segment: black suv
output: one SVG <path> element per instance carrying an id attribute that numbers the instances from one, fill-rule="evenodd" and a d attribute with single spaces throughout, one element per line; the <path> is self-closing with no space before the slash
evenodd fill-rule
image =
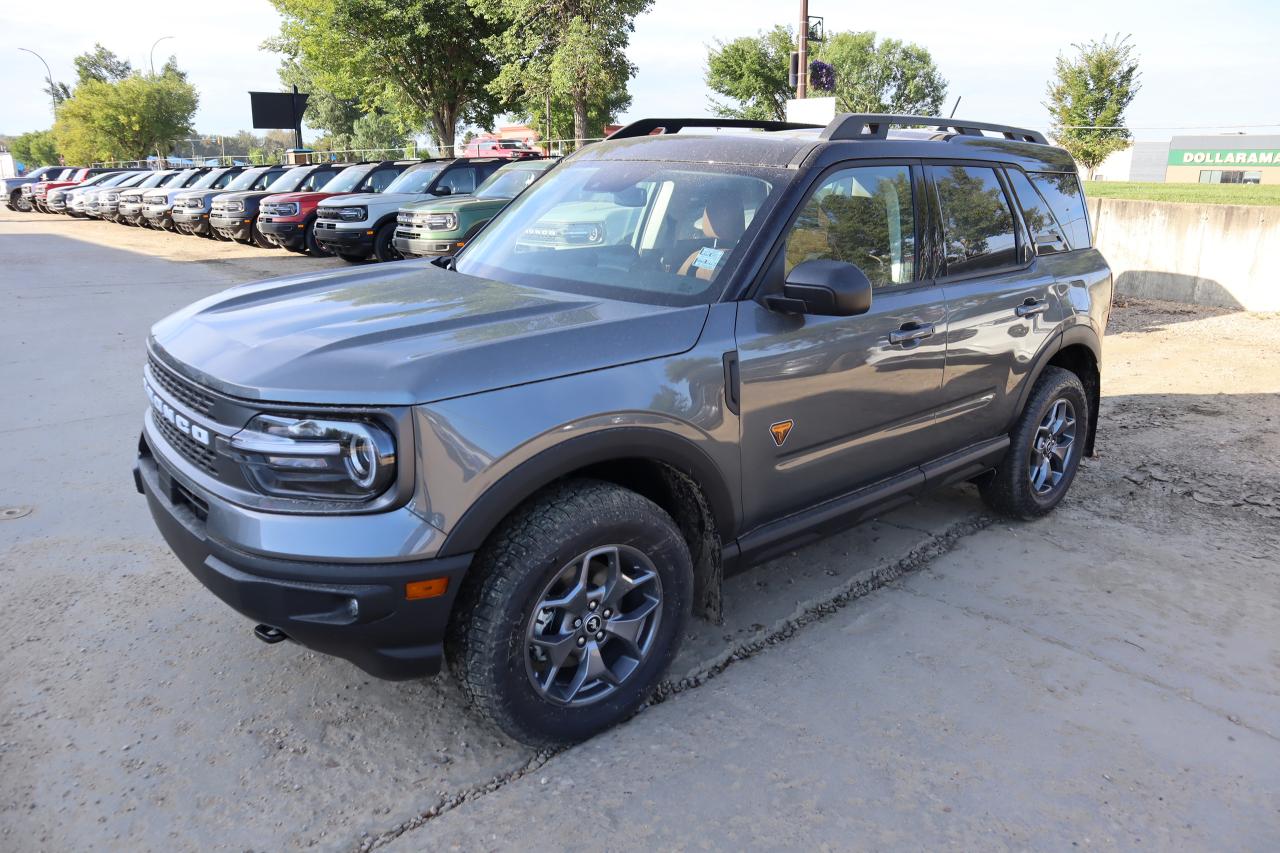
<path id="1" fill-rule="evenodd" d="M 149 401 L 134 479 L 170 545 L 200 582 L 255 622 L 263 641 L 293 640 L 392 679 L 434 674 L 447 656 L 482 716 L 529 743 L 572 742 L 619 721 L 640 706 L 673 660 L 691 612 L 716 616 L 723 571 L 759 561 L 950 483 L 973 481 L 994 510 L 1027 520 L 1050 512 L 1063 498 L 1096 434 L 1102 337 L 1111 305 L 1112 275 L 1092 241 L 1074 161 L 1033 130 L 919 116 L 841 115 L 827 127 L 714 119 L 641 120 L 574 154 L 505 208 L 455 258 L 313 274 L 240 287 L 182 309 L 153 327 L 144 374 Z"/>

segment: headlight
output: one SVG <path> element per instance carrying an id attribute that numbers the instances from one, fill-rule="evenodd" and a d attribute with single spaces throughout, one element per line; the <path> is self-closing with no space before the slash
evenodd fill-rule
<path id="1" fill-rule="evenodd" d="M 426 228 L 435 231 L 452 231 L 457 229 L 458 225 L 457 215 L 451 213 L 444 214 L 432 214 L 425 217 L 424 222 Z"/>
<path id="2" fill-rule="evenodd" d="M 383 427 L 366 422 L 259 415 L 230 439 L 231 454 L 243 467 L 250 482 L 262 493 L 276 496 L 355 501 L 371 499 L 385 491 L 395 479 L 395 441 Z"/>
<path id="3" fill-rule="evenodd" d="M 110 202 L 117 202 L 119 199 L 119 193 L 110 193 L 105 196 L 105 201 Z"/>
<path id="4" fill-rule="evenodd" d="M 353 207 L 345 207 L 339 208 L 336 212 L 336 218 L 345 221 L 353 222 L 354 221 L 361 221 L 367 218 L 367 208 L 362 206 L 357 206 Z"/>
<path id="5" fill-rule="evenodd" d="M 244 211 L 244 203 L 241 201 L 227 201 L 223 204 L 223 208 L 226 212 L 233 213 L 238 213 Z"/>
<path id="6" fill-rule="evenodd" d="M 276 203 L 269 205 L 264 205 L 264 211 L 272 215 L 285 216 L 296 216 L 299 212 L 299 202 L 290 202 L 288 203 Z"/>

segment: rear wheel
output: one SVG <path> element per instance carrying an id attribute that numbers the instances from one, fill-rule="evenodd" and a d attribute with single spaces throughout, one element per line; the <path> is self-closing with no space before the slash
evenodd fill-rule
<path id="1" fill-rule="evenodd" d="M 648 698 L 675 656 L 691 609 L 693 579 L 689 551 L 673 518 L 646 497 L 609 483 L 576 479 L 530 499 L 507 520 L 476 557 L 454 611 L 449 648 L 451 664 L 479 713 L 513 738 L 534 746 L 580 741 L 627 718 Z"/>
<path id="2" fill-rule="evenodd" d="M 1086 392 L 1080 380 L 1074 373 L 1051 365 L 1041 374 L 1013 431 L 1008 451 L 994 474 L 980 484 L 981 495 L 987 504 L 1003 514 L 1022 519 L 1031 519 L 1045 515 L 1063 499 L 1076 474 L 1088 432 L 1090 414 Z"/>
<path id="3" fill-rule="evenodd" d="M 375 236 L 373 256 L 377 261 L 390 261 L 403 259 L 403 255 L 396 249 L 393 242 L 395 226 L 395 222 L 388 222 L 379 228 Z"/>

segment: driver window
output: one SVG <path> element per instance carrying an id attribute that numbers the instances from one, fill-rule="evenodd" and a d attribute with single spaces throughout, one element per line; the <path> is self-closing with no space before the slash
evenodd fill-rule
<path id="1" fill-rule="evenodd" d="M 400 173 L 401 169 L 391 168 L 385 168 L 374 171 L 367 180 L 367 191 L 373 193 L 378 193 L 383 192 Z"/>
<path id="2" fill-rule="evenodd" d="M 468 194 L 474 191 L 476 184 L 476 175 L 474 167 L 464 167 L 451 170 L 441 177 L 437 187 L 448 187 L 452 194 Z"/>
<path id="3" fill-rule="evenodd" d="M 859 266 L 875 288 L 911 283 L 915 278 L 915 234 L 910 169 L 906 165 L 863 167 L 843 169 L 827 177 L 804 205 L 787 238 L 785 252 L 785 272 L 789 273 L 800 262 L 817 259 L 841 261 Z"/>

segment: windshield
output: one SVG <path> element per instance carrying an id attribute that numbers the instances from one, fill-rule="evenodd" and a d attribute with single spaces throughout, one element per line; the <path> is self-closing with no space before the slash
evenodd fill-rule
<path id="1" fill-rule="evenodd" d="M 476 198 L 489 198 L 506 199 L 513 198 L 543 173 L 544 169 L 532 169 L 528 168 L 512 169 L 503 168 L 496 172 L 482 184 L 475 192 Z"/>
<path id="2" fill-rule="evenodd" d="M 664 162 L 590 161 L 554 170 L 515 200 L 459 254 L 455 268 L 462 273 L 518 284 L 624 300 L 678 306 L 710 303 L 718 299 L 728 278 L 726 272 L 736 266 L 767 205 L 792 175 L 787 170 Z"/>
<path id="3" fill-rule="evenodd" d="M 312 166 L 297 166 L 282 174 L 266 187 L 266 191 L 276 193 L 295 191 L 310 173 L 313 168 Z"/>
<path id="4" fill-rule="evenodd" d="M 237 191 L 250 189 L 256 180 L 269 170 L 270 167 L 258 167 L 260 168 L 246 170 L 235 177 L 225 188 L 229 191 Z"/>
<path id="5" fill-rule="evenodd" d="M 385 193 L 425 193 L 436 177 L 444 168 L 448 164 L 440 163 L 430 163 L 412 167 L 401 174 L 387 186 Z"/>
<path id="6" fill-rule="evenodd" d="M 323 186 L 321 191 L 327 193 L 340 193 L 353 191 L 378 164 L 370 164 L 353 166 L 344 170 Z"/>
<path id="7" fill-rule="evenodd" d="M 180 172 L 175 176 L 175 180 L 166 183 L 166 186 L 177 187 L 186 187 L 197 179 L 202 173 L 196 169 L 187 169 Z"/>
<path id="8" fill-rule="evenodd" d="M 131 173 L 127 172 L 113 175 L 100 183 L 104 187 L 110 187 L 119 186 L 136 177 L 136 173 Z"/>
<path id="9" fill-rule="evenodd" d="M 202 175 L 202 176 L 196 181 L 189 186 L 193 189 L 200 189 L 212 187 L 227 173 L 227 169 L 214 169 Z"/>

